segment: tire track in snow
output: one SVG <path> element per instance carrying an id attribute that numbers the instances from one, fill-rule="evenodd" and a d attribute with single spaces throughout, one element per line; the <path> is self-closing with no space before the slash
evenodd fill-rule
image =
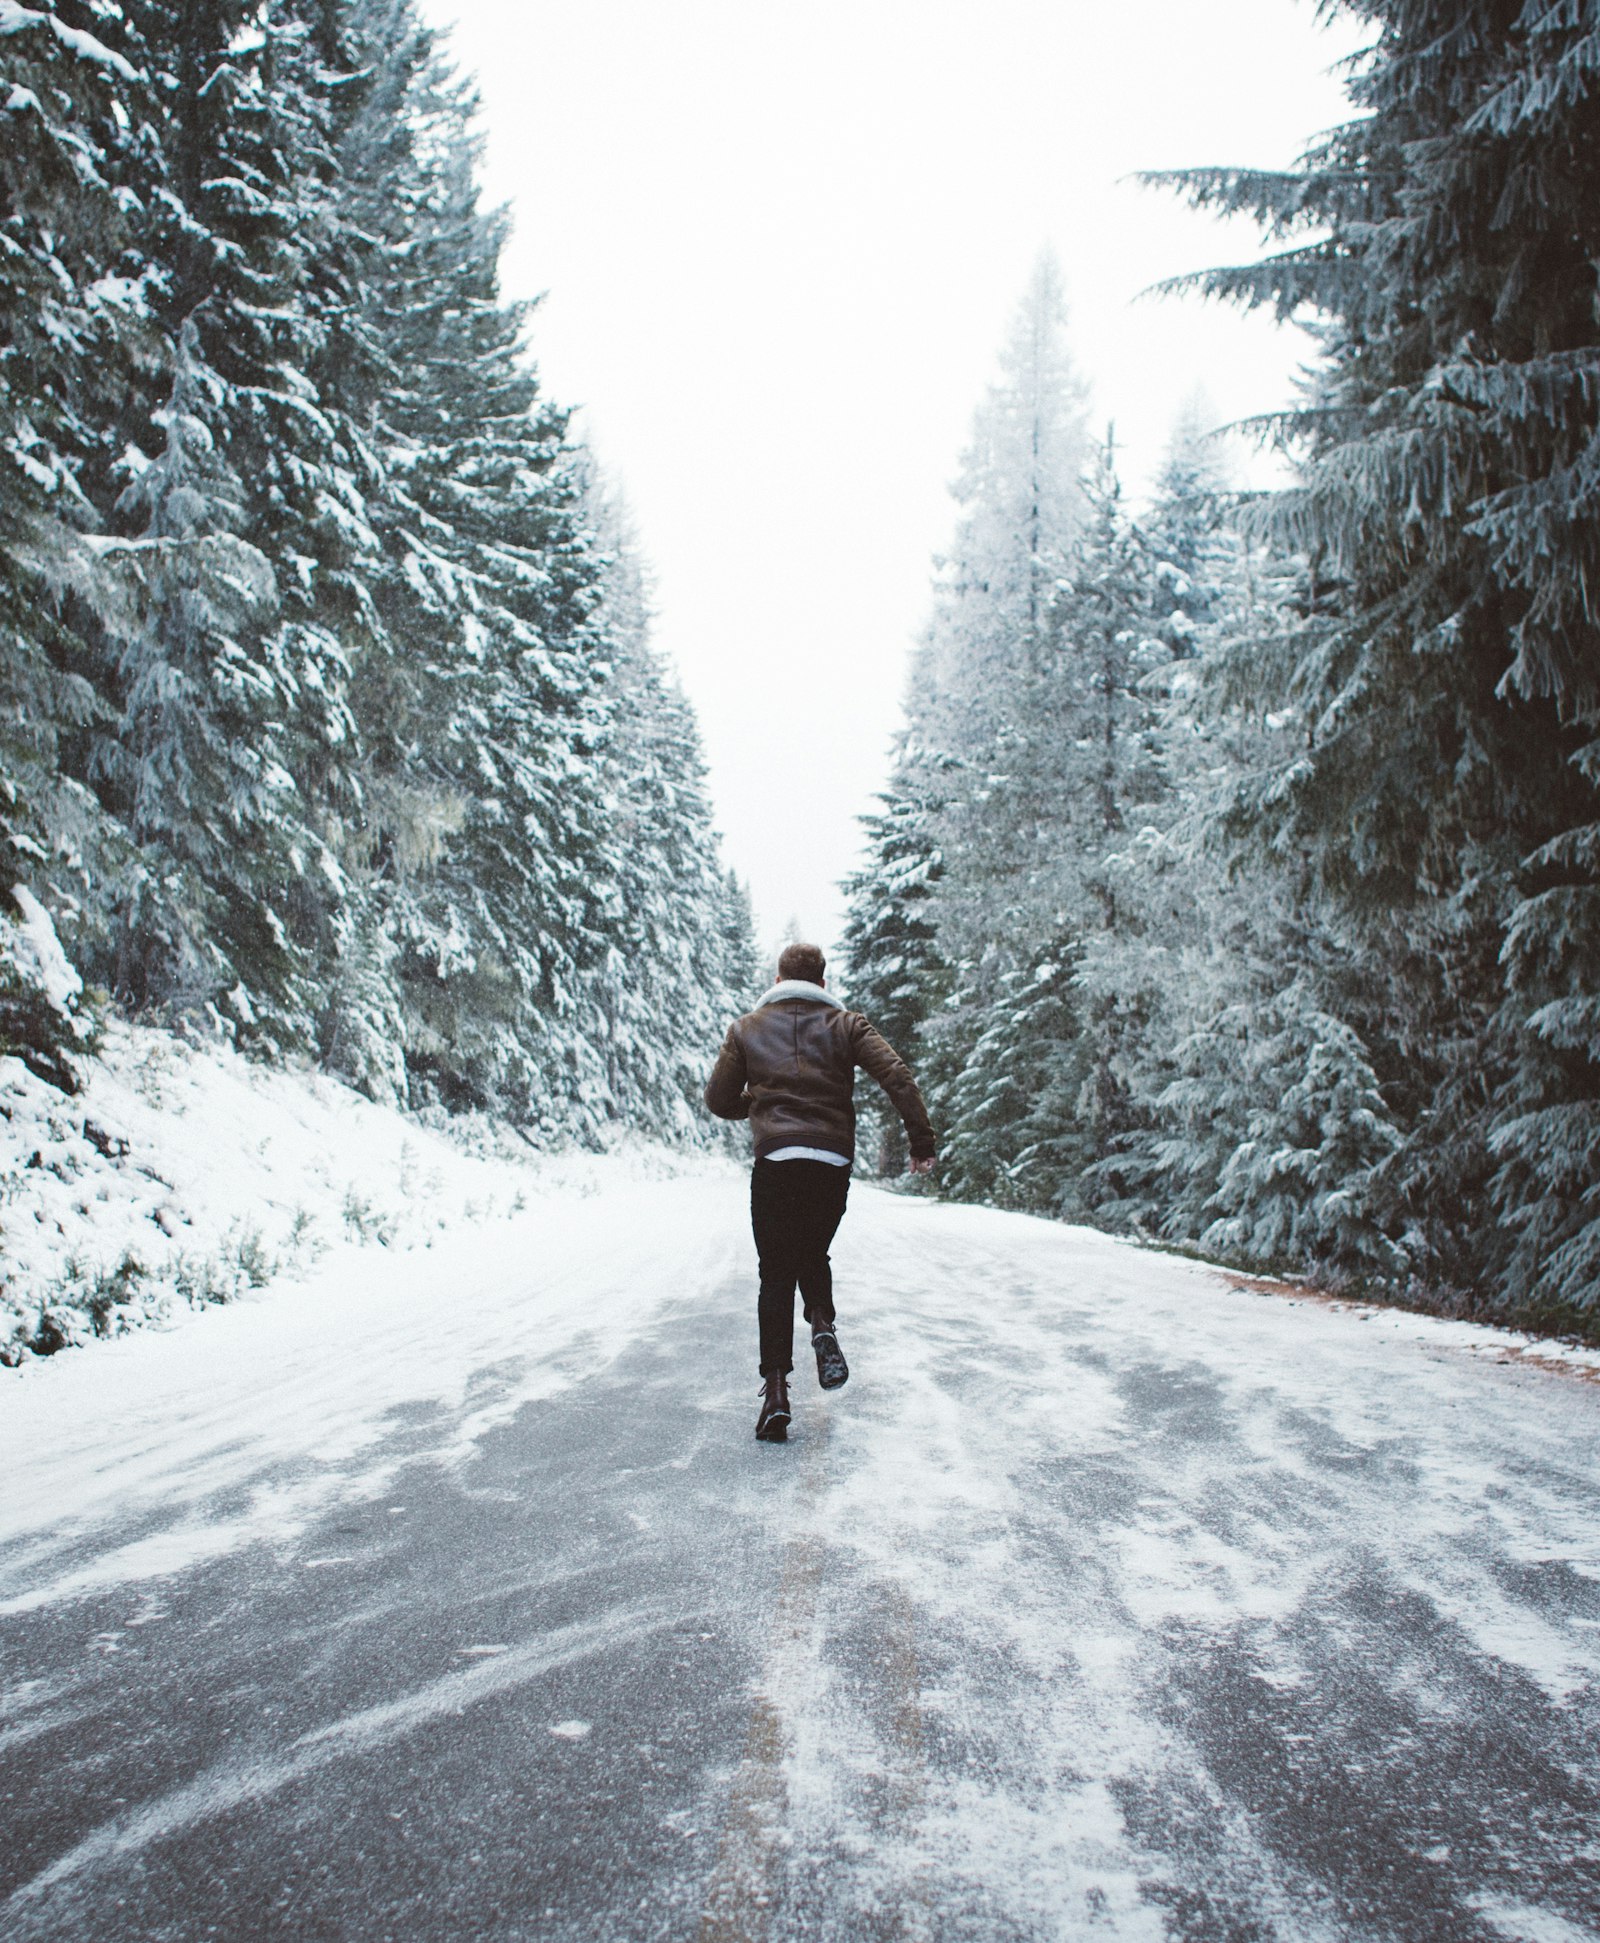
<path id="1" fill-rule="evenodd" d="M 715 1865 L 704 1899 L 698 1943 L 765 1943 L 771 1911 L 781 1895 L 789 1804 L 785 1765 L 793 1741 L 771 1690 L 779 1685 L 783 1660 L 813 1652 L 815 1620 L 825 1564 L 825 1546 L 817 1533 L 804 1531 L 789 1540 L 781 1568 L 772 1621 L 773 1644 L 753 1701 L 743 1755 L 732 1781 Z M 800 1467 L 800 1496 L 814 1502 L 831 1427 L 831 1412 L 821 1417 L 819 1430 L 807 1437 Z"/>
<path id="2" fill-rule="evenodd" d="M 449 1673 L 397 1699 L 362 1709 L 302 1736 L 283 1754 L 247 1763 L 217 1765 L 132 1813 L 100 1826 L 9 1896 L 4 1906 L 20 1919 L 25 1910 L 99 1865 L 126 1861 L 146 1848 L 235 1809 L 258 1804 L 308 1776 L 339 1761 L 378 1749 L 444 1716 L 458 1714 L 556 1670 L 672 1627 L 680 1617 L 641 1610 L 586 1620 Z"/>
<path id="3" fill-rule="evenodd" d="M 831 1548 L 818 1531 L 796 1533 L 786 1548 L 773 1608 L 772 1643 L 752 1705 L 743 1754 L 730 1788 L 715 1865 L 704 1899 L 697 1943 L 767 1943 L 777 1918 L 793 1901 L 792 1864 L 796 1842 L 796 1810 L 790 1778 L 802 1735 L 827 1728 L 812 1718 L 812 1695 L 826 1684 L 825 1587 Z M 889 1589 L 890 1621 L 875 1668 L 888 1725 L 884 1816 L 897 1838 L 913 1841 L 926 1790 L 925 1737 L 913 1607 L 898 1587 Z M 806 1439 L 798 1496 L 814 1506 L 825 1492 L 834 1413 L 828 1407 L 815 1420 L 817 1427 Z M 914 1885 L 904 1908 L 887 1907 L 859 1935 L 877 1940 L 924 1936 L 928 1913 L 921 1885 Z"/>

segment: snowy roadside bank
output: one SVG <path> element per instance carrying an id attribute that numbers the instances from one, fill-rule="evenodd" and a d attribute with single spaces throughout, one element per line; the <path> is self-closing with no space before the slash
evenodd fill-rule
<path id="1" fill-rule="evenodd" d="M 1379 1324 L 1379 1334 L 1441 1350 L 1457 1351 L 1503 1363 L 1519 1363 L 1600 1385 L 1600 1348 L 1394 1304 L 1371 1302 L 1317 1288 L 1308 1282 L 1296 1283 L 1219 1267 L 1215 1272 L 1223 1283 L 1241 1293 L 1263 1296 Z"/>
<path id="2" fill-rule="evenodd" d="M 93 1338 L 116 1336 L 307 1276 L 340 1257 L 428 1249 L 441 1235 L 503 1222 L 549 1198 L 593 1193 L 601 1181 L 666 1175 L 701 1162 L 641 1140 L 608 1155 L 535 1151 L 506 1126 L 487 1120 L 453 1120 L 445 1131 L 379 1105 L 320 1073 L 260 1067 L 222 1046 L 190 1044 L 163 1030 L 113 1022 L 77 1096 L 66 1096 L 11 1057 L 0 1059 L 0 1360 L 15 1367 Z"/>
<path id="3" fill-rule="evenodd" d="M 160 1029 L 111 1022 L 78 1096 L 66 1096 L 11 1057 L 0 1058 L 0 1364 L 27 1367 L 58 1350 L 152 1325 L 168 1327 L 200 1311 L 308 1282 L 363 1282 L 398 1258 L 448 1238 L 500 1229 L 525 1212 L 692 1172 L 726 1173 L 729 1161 L 632 1138 L 604 1156 L 575 1150 L 536 1151 L 502 1122 L 461 1117 L 437 1128 L 368 1099 L 318 1071 L 262 1067 L 220 1045 L 191 1043 Z M 1517 1360 L 1600 1382 L 1600 1350 L 1505 1328 L 1333 1295 L 1310 1286 L 1216 1266 L 1211 1272 L 1234 1288 L 1289 1301 L 1349 1310 L 1380 1328 L 1496 1360 Z"/>

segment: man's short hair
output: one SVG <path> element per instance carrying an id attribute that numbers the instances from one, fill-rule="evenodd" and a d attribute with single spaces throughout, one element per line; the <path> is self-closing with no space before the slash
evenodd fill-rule
<path id="1" fill-rule="evenodd" d="M 791 943 L 784 948 L 780 955 L 777 968 L 780 980 L 797 980 L 819 984 L 823 982 L 826 962 L 823 952 L 815 944 Z"/>

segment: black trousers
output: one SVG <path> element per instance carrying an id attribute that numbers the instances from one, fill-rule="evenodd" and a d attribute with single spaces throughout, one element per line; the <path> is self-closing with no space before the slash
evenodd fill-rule
<path id="1" fill-rule="evenodd" d="M 829 1247 L 845 1211 L 851 1169 L 818 1160 L 755 1161 L 751 1185 L 751 1215 L 760 1273 L 758 1305 L 761 1374 L 788 1373 L 793 1367 L 794 1294 L 798 1283 L 808 1320 L 832 1322 L 834 1315 Z"/>

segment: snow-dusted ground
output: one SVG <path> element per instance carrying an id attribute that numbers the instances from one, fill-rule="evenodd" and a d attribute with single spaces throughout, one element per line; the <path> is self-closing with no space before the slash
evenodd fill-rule
<path id="1" fill-rule="evenodd" d="M 1589 1358 L 1550 1370 L 1490 1331 L 1239 1288 L 1214 1271 L 1038 1221 L 857 1190 L 835 1254 L 852 1383 L 825 1399 L 801 1369 L 792 1442 L 756 1446 L 752 1294 L 742 1175 L 726 1163 L 456 1156 L 395 1122 L 414 1158 L 381 1207 L 403 1228 L 387 1247 L 352 1231 L 261 1293 L 0 1376 L 0 1845 L 6 1938 L 304 1937 L 377 1938 L 1479 1938 L 1561 1943 L 1600 1935 L 1600 1390 Z M 399 1176 L 376 1119 L 322 1159 L 333 1196 Z M 254 1175 L 233 1191 L 274 1237 Z M 286 1174 L 270 1222 L 293 1218 Z"/>
<path id="2" fill-rule="evenodd" d="M 192 1311 L 336 1264 L 360 1278 L 358 1263 L 434 1245 L 446 1233 L 487 1229 L 569 1186 L 588 1193 L 617 1170 L 582 1158 L 536 1155 L 516 1135 L 492 1122 L 459 1120 L 435 1131 L 314 1072 L 265 1069 L 215 1044 L 189 1044 L 164 1031 L 112 1022 L 80 1096 L 66 1097 L 12 1058 L 0 1058 L 0 1353 L 36 1337 L 45 1318 L 72 1344 L 156 1322 L 171 1326 Z M 660 1149 L 642 1148 L 624 1164 L 628 1171 L 672 1165 Z"/>

